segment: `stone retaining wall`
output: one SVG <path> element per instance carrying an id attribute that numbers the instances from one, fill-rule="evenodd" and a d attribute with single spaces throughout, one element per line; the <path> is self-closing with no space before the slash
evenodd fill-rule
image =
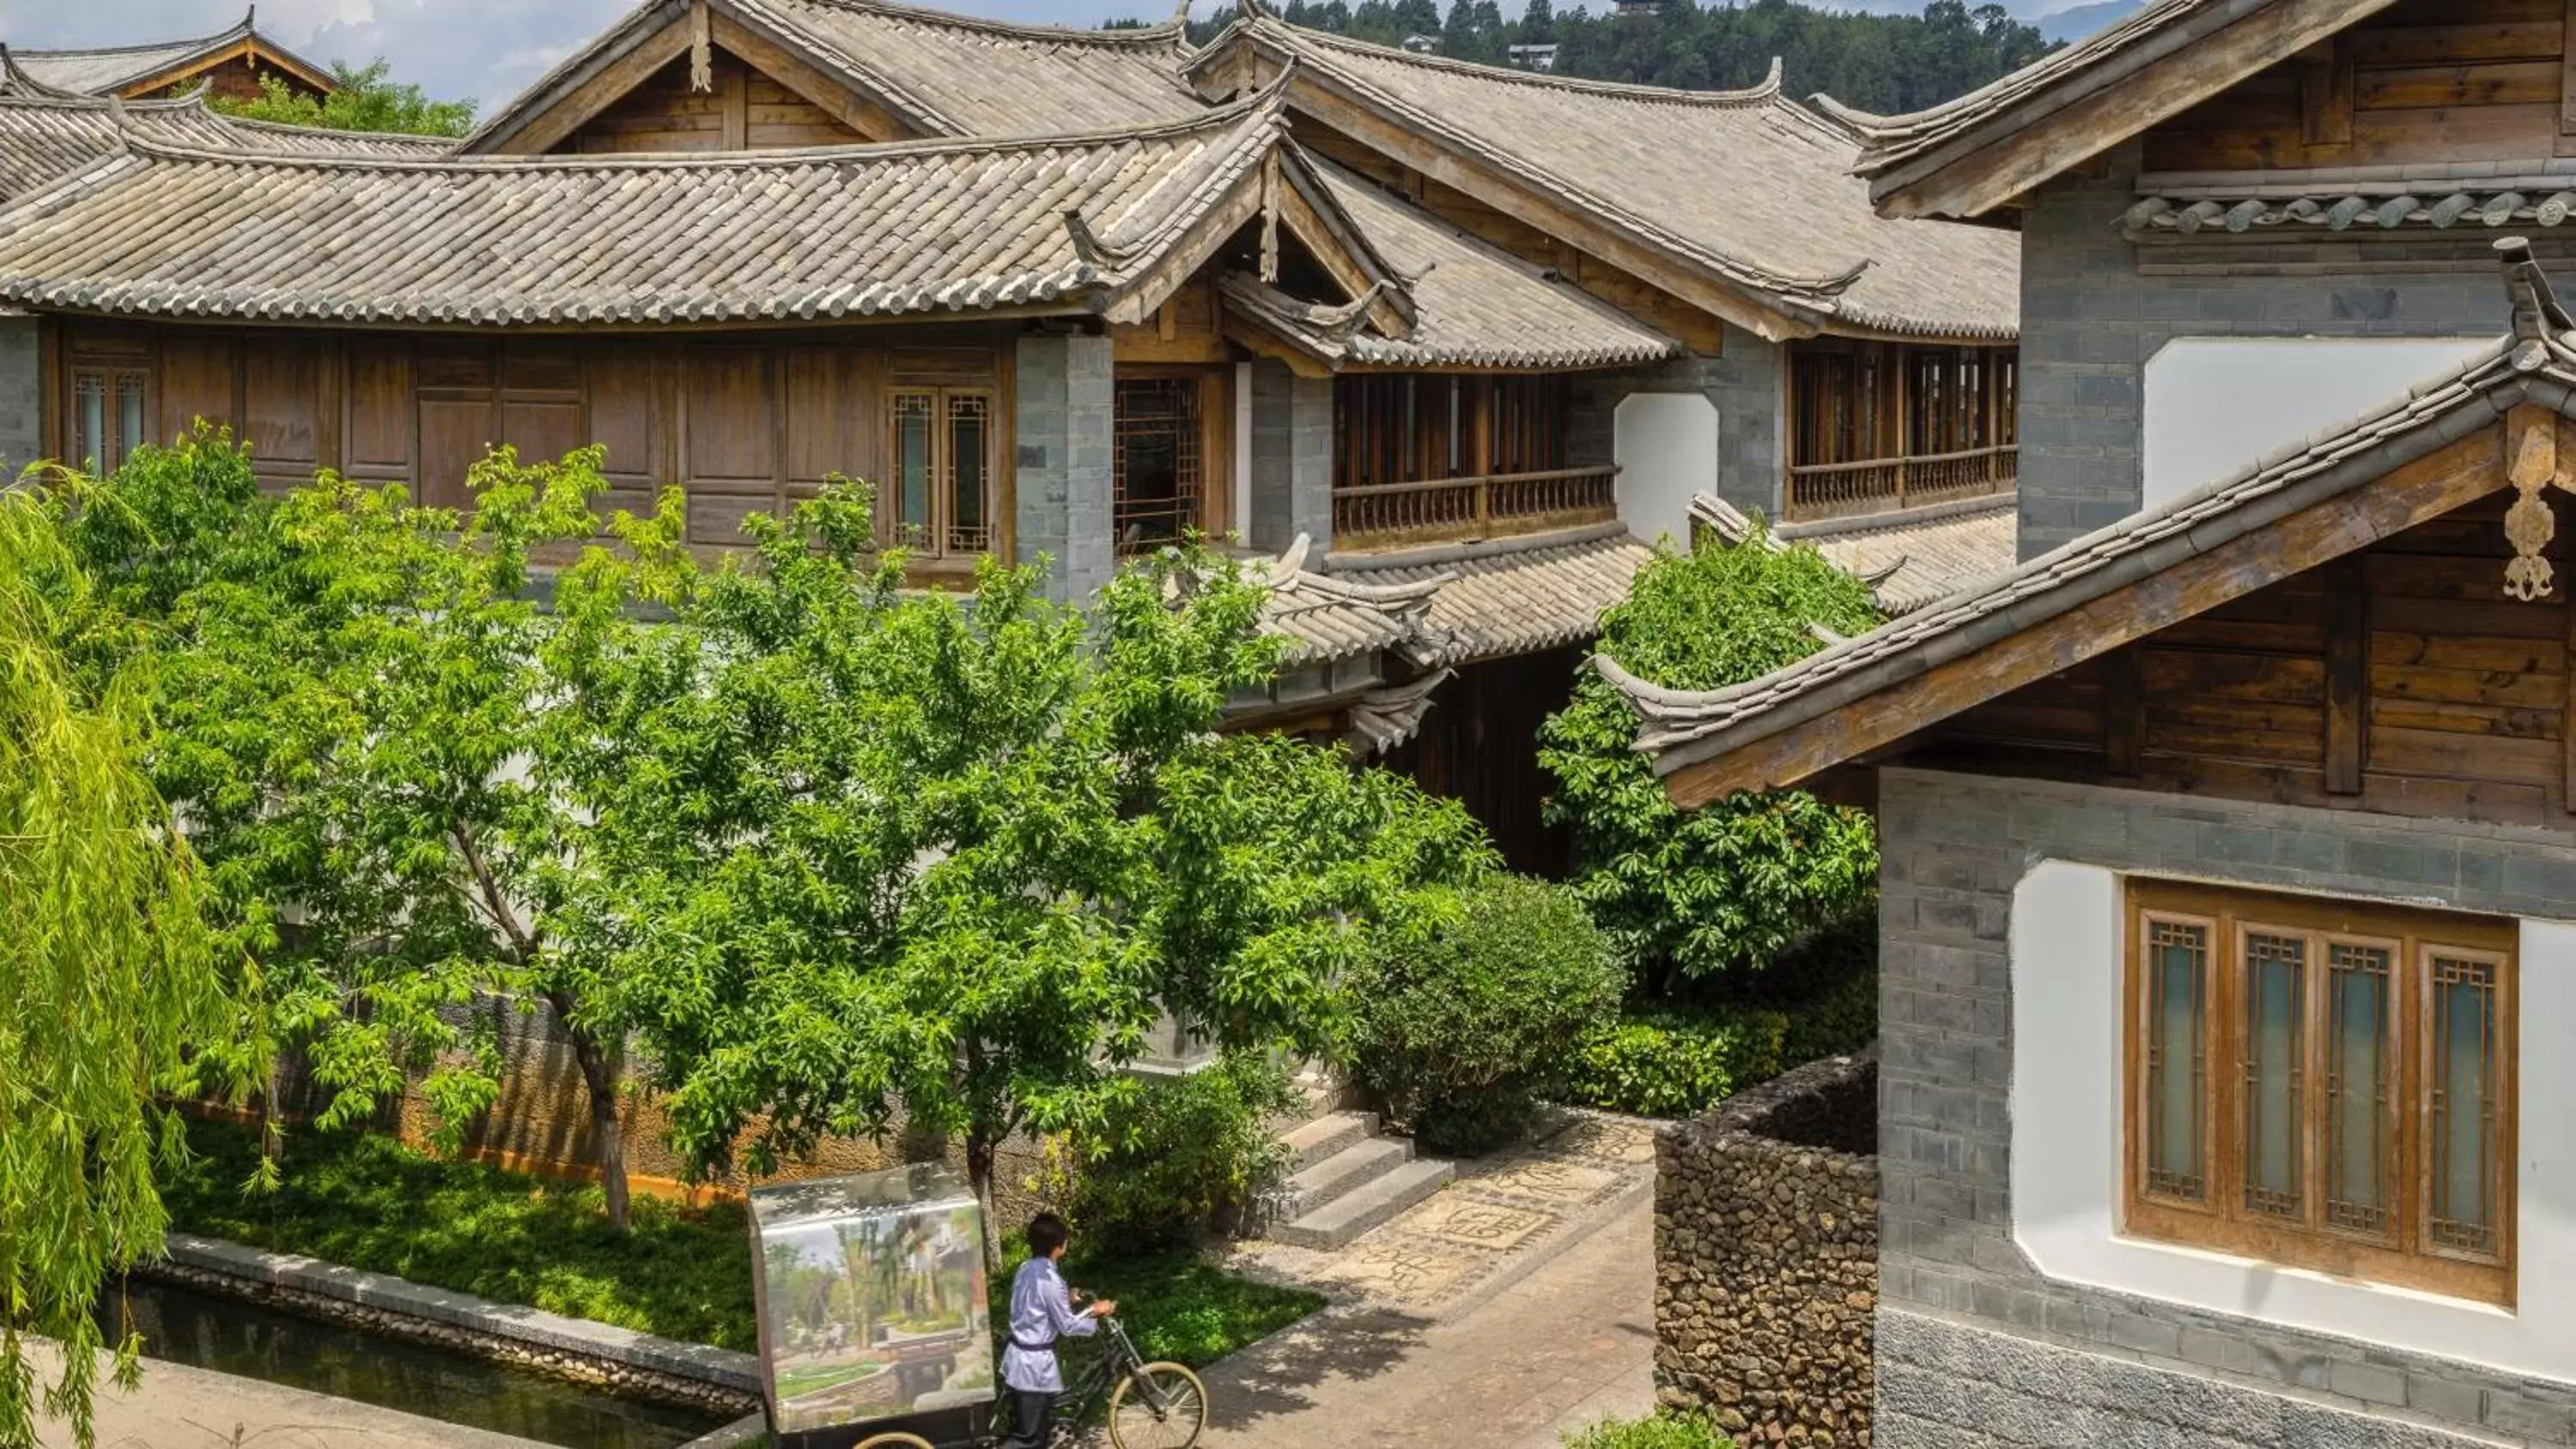
<path id="1" fill-rule="evenodd" d="M 1669 1406 L 1705 1411 L 1744 1444 L 1796 1443 L 1866 1446 L 1871 1442 L 1873 1324 L 1878 1284 L 1877 1064 L 1874 1055 L 1817 1062 L 1739 1095 L 1659 1140 L 1656 1194 L 1656 1377 L 1659 1399 Z"/>
<path id="2" fill-rule="evenodd" d="M 167 1257 L 137 1267 L 137 1274 L 218 1296 L 244 1300 L 394 1338 L 448 1348 L 564 1380 L 721 1413 L 750 1414 L 763 1407 L 756 1356 L 673 1340 L 410 1282 L 404 1279 L 210 1239 L 171 1234 Z"/>

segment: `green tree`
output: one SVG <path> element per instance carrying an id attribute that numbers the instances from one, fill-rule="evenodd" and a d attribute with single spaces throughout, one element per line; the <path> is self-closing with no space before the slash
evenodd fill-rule
<path id="1" fill-rule="evenodd" d="M 835 487 L 782 521 L 755 518 L 751 559 L 705 579 L 664 637 L 602 661 L 612 752 L 599 757 L 595 816 L 573 857 L 626 878 L 622 903 L 604 895 L 567 928 L 616 988 L 616 1011 L 649 1045 L 678 1142 L 701 1172 L 744 1157 L 759 1170 L 830 1135 L 909 1131 L 961 1139 L 973 1185 L 989 1199 L 998 1148 L 1016 1133 L 1092 1129 L 1135 1089 L 1119 1072 L 1167 1009 L 1223 1046 L 1323 1050 L 1340 1024 L 1336 977 L 1362 958 L 1368 924 L 1407 911 L 1417 884 L 1479 872 L 1492 855 L 1464 813 L 1311 744 L 1217 732 L 1229 696 L 1268 681 L 1276 648 L 1257 633 L 1261 591 L 1213 556 L 1175 549 L 1128 567 L 1086 615 L 1042 598 L 1039 569 L 984 565 L 973 598 L 901 590 L 901 558 L 876 554 L 859 494 Z"/>
<path id="2" fill-rule="evenodd" d="M 254 99 L 215 98 L 209 103 L 218 111 L 256 121 L 338 130 L 462 137 L 472 128 L 476 102 L 431 100 L 418 84 L 392 81 L 389 61 L 379 56 L 361 68 L 344 62 L 333 64 L 334 89 L 322 99 L 291 89 L 276 75 L 260 75 L 261 95 Z"/>
<path id="3" fill-rule="evenodd" d="M 90 676 L 73 661 L 97 641 L 82 637 L 114 624 L 58 535 L 56 519 L 33 492 L 0 494 L 0 920 L 0 1198 L 0 1446 L 32 1446 L 36 1411 L 69 1419 L 80 1445 L 93 1443 L 92 1404 L 101 1334 L 91 1308 L 104 1278 L 160 1251 L 167 1220 L 153 1178 L 182 1149 L 163 1095 L 200 1085 L 191 1054 L 232 1031 L 232 982 L 201 923 L 205 882 L 138 759 L 149 732 L 150 683 L 139 665 Z M 49 1337 L 62 1347 L 61 1377 L 40 1389 L 24 1335 Z M 139 1341 L 130 1335 L 116 1348 L 112 1377 L 130 1387 L 139 1375 Z"/>
<path id="4" fill-rule="evenodd" d="M 1633 743 L 1637 718 L 1610 684 L 1586 669 L 1570 704 L 1542 727 L 1541 762 L 1559 783 L 1546 812 L 1573 832 L 1577 862 L 1572 885 L 1646 985 L 1668 988 L 1677 980 L 1757 969 L 1801 936 L 1867 909 L 1876 872 L 1876 841 L 1866 814 L 1825 805 L 1801 791 L 1742 797 L 1687 812 L 1675 807 Z M 1599 650 L 1636 675 L 1671 688 L 1710 689 L 1755 679 L 1821 648 L 1815 628 L 1856 635 L 1878 622 L 1869 590 L 1808 547 L 1778 548 L 1760 531 L 1741 545 L 1659 557 L 1639 573 L 1628 599 L 1604 617 Z"/>
<path id="5" fill-rule="evenodd" d="M 622 1036 L 594 1024 L 580 960 L 558 952 L 536 907 L 585 805 L 543 755 L 549 715 L 567 709 L 565 622 L 533 599 L 531 555 L 589 544 L 600 527 L 587 504 L 605 489 L 597 449 L 526 465 L 506 448 L 473 467 L 471 512 L 415 506 L 400 486 L 366 487 L 329 473 L 277 500 L 261 498 L 241 450 L 203 429 L 172 449 L 143 449 L 110 481 L 70 478 L 53 492 L 70 538 L 124 608 L 158 624 L 162 725 L 152 759 L 165 793 L 181 806 L 240 949 L 267 963 L 263 1008 L 278 1037 L 305 1054 L 326 1127 L 362 1122 L 417 1081 L 447 1146 L 497 1095 L 498 1054 L 484 1017 L 452 1010 L 496 992 L 552 1013 L 587 1084 L 594 1154 L 612 1223 L 625 1227 L 627 1197 L 619 1116 Z M 628 524 L 639 540 L 676 524 Z"/>

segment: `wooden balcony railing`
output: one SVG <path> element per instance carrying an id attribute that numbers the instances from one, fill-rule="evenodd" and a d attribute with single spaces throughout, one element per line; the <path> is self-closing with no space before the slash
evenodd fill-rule
<path id="1" fill-rule="evenodd" d="M 2017 482 L 2017 444 L 1957 452 L 1847 463 L 1795 466 L 1790 469 L 1784 512 L 1789 521 L 1804 521 L 1884 511 L 2010 491 Z"/>
<path id="2" fill-rule="evenodd" d="M 1597 467 L 1339 488 L 1334 493 L 1334 548 L 1375 548 L 1535 532 L 1608 520 L 1616 516 L 1616 466 Z"/>

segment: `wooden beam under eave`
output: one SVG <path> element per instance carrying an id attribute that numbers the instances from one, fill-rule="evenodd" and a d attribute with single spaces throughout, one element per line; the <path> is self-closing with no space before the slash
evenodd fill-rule
<path id="1" fill-rule="evenodd" d="M 1297 376 L 1312 379 L 1330 378 L 1336 373 L 1331 364 L 1282 339 L 1257 322 L 1229 310 L 1223 320 L 1223 334 L 1225 338 L 1261 356 L 1281 362 Z"/>
<path id="2" fill-rule="evenodd" d="M 2297 573 L 2328 563 L 2506 487 L 2500 423 L 2409 463 L 2358 490 L 2348 491 L 1976 650 L 1733 749 L 1678 763 L 1666 770 L 1665 788 L 1676 804 L 1691 809 L 1740 792 L 1792 788 L 1826 768 L 1875 750 L 2023 685 L 2035 682 Z"/>
<path id="3" fill-rule="evenodd" d="M 2297 55 L 2393 4 L 2396 0 L 2279 0 L 2193 43 L 2174 47 L 2130 76 L 2106 79 L 2053 113 L 2023 122 L 1988 144 L 1967 148 L 1956 142 L 1880 177 L 1871 187 L 1880 214 L 1894 218 L 1977 217 L 2107 151 L 2112 147 L 2268 68 Z"/>

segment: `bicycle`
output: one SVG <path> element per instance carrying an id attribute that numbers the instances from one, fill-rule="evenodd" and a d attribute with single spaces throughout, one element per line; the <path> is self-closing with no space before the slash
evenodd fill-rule
<path id="1" fill-rule="evenodd" d="M 1190 1368 L 1172 1361 L 1144 1362 L 1118 1318 L 1103 1317 L 1102 1352 L 1082 1368 L 1060 1396 L 1049 1449 L 1076 1449 L 1098 1414 L 1104 1419 L 1112 1449 L 1191 1449 L 1203 1433 L 1209 1411 L 1205 1385 Z M 1000 1441 L 988 1432 L 955 1444 L 940 1444 L 906 1430 L 861 1439 L 854 1449 L 987 1449 Z"/>

